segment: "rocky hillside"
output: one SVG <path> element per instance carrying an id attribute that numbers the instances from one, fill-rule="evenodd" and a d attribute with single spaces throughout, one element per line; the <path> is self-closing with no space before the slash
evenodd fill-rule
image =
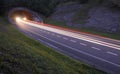
<path id="1" fill-rule="evenodd" d="M 92 4 L 91 5 L 75 3 L 68 3 L 66 4 L 57 6 L 54 13 L 51 15 L 50 19 L 62 22 L 64 22 L 67 24 L 65 25 L 81 28 L 87 28 L 94 29 L 100 31 L 112 33 L 119 33 L 120 35 L 120 8 L 115 8 L 110 6 L 106 6 L 106 4 L 102 5 L 91 6 Z"/>

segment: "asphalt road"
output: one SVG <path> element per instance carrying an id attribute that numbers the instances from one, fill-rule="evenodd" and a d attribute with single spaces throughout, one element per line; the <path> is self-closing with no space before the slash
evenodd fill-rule
<path id="1" fill-rule="evenodd" d="M 64 29 L 64 30 L 60 28 L 57 28 L 45 25 L 36 24 L 31 22 L 19 21 L 18 24 L 19 24 L 18 26 L 21 30 L 22 31 L 27 35 L 45 44 L 50 47 L 54 48 L 57 51 L 61 53 L 69 56 L 73 58 L 84 62 L 89 64 L 89 65 L 97 68 L 101 70 L 103 70 L 109 73 L 110 74 L 120 74 L 120 41 L 102 37 L 92 35 L 70 31 Z"/>

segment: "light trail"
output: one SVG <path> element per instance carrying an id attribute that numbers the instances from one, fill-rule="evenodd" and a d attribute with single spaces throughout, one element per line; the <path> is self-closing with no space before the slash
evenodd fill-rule
<path id="1" fill-rule="evenodd" d="M 22 19 L 26 21 L 28 19 L 25 17 Z"/>
<path id="2" fill-rule="evenodd" d="M 103 46 L 107 46 L 108 47 L 120 50 L 120 45 L 118 45 L 106 42 L 96 39 L 92 38 L 93 37 L 86 36 L 76 33 L 70 32 L 65 30 L 61 30 L 56 28 L 49 27 L 44 25 L 37 25 L 37 24 L 26 21 L 24 21 L 20 19 L 19 21 L 25 25 L 28 25 L 39 28 L 49 31 L 63 35 L 74 38 L 82 40 L 93 43 L 98 44 Z"/>

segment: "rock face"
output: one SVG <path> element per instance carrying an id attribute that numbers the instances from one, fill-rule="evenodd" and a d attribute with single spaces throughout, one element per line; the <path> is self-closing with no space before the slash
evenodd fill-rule
<path id="1" fill-rule="evenodd" d="M 120 35 L 120 10 L 117 10 L 109 8 L 102 6 L 98 6 L 91 9 L 90 9 L 88 13 L 89 13 L 90 18 L 86 19 L 87 23 L 83 24 L 79 24 L 79 23 L 77 24 L 70 21 L 73 21 L 73 18 L 80 9 L 81 9 L 82 5 L 78 4 L 74 4 L 76 3 L 73 4 L 60 6 L 55 9 L 55 14 L 54 12 L 50 18 L 55 20 L 58 21 L 62 22 L 66 22 L 68 26 L 72 26 L 74 25 L 76 27 L 90 28 L 95 29 L 99 31 L 113 33 L 119 33 Z M 79 18 L 78 20 L 80 20 Z"/>
<path id="2" fill-rule="evenodd" d="M 120 11 L 117 11 L 113 10 L 113 11 L 108 8 L 104 7 L 99 7 L 91 9 L 89 13 L 90 17 L 88 20 L 88 23 L 84 24 L 87 26 L 85 27 L 94 27 L 94 28 L 99 30 L 108 32 L 113 33 L 120 33 Z"/>
<path id="3" fill-rule="evenodd" d="M 72 21 L 73 16 L 75 15 L 78 10 L 79 12 L 79 8 L 80 9 L 82 5 L 74 3 L 74 4 L 67 5 L 59 6 L 55 9 L 55 11 L 50 18 L 61 22 L 68 22 Z"/>

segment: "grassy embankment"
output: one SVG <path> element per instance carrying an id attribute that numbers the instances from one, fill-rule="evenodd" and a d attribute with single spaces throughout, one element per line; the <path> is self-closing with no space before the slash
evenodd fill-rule
<path id="1" fill-rule="evenodd" d="M 97 31 L 93 29 L 87 28 L 76 28 L 72 26 L 68 26 L 67 27 L 66 22 L 60 22 L 53 20 L 52 21 L 49 17 L 48 19 L 45 19 L 45 23 L 52 24 L 53 25 L 60 26 L 65 28 L 69 28 L 75 30 L 77 30 L 83 32 L 94 34 L 101 36 L 102 36 L 114 39 L 120 40 L 120 34 L 116 34 L 103 32 Z M 88 13 L 90 9 L 100 4 L 101 2 L 101 0 L 90 0 L 90 1 L 82 6 L 82 7 L 76 14 L 72 19 L 73 19 L 72 22 L 82 24 L 80 25 L 84 25 L 87 21 L 85 21 L 89 18 L 89 14 Z M 63 10 L 63 12 L 61 14 L 65 12 Z M 81 20 L 76 20 L 79 19 Z M 65 5 L 67 5 L 66 3 Z"/>
<path id="2" fill-rule="evenodd" d="M 6 20 L 2 18 L 0 18 L 0 74 L 105 74 L 104 72 L 97 70 L 94 68 L 90 67 L 87 65 L 78 61 L 72 59 L 59 53 L 48 47 L 24 35 L 18 31 L 16 30 L 14 26 L 6 22 Z"/>

